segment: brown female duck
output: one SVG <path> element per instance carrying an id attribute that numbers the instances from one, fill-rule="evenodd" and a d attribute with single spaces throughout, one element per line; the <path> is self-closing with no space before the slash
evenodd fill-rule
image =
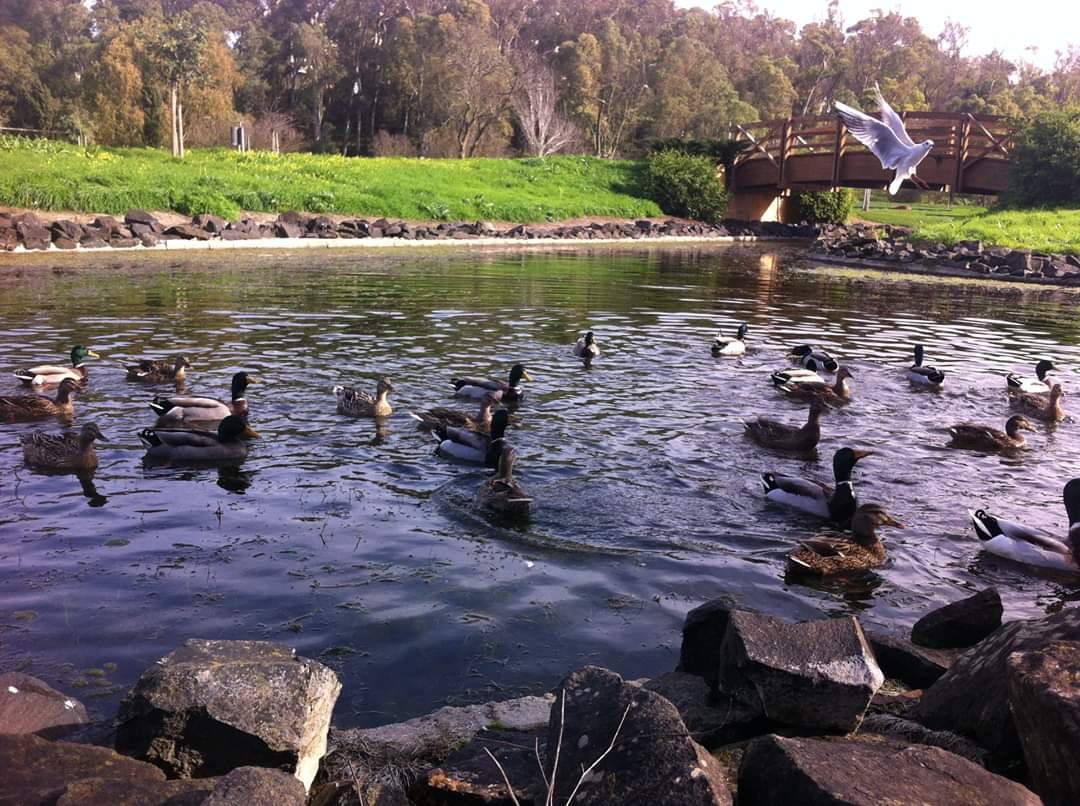
<path id="1" fill-rule="evenodd" d="M 393 390 L 393 385 L 388 378 L 383 377 L 378 379 L 375 396 L 349 386 L 335 386 L 333 390 L 337 401 L 337 411 L 342 414 L 357 417 L 388 417 L 393 411 L 388 399 L 389 395 Z"/>
<path id="2" fill-rule="evenodd" d="M 523 517 L 528 515 L 532 499 L 516 481 L 513 476 L 513 467 L 516 457 L 515 448 L 503 442 L 498 462 L 498 469 L 495 475 L 483 483 L 477 491 L 475 499 L 478 506 L 505 516 Z"/>
<path id="3" fill-rule="evenodd" d="M 127 380 L 149 382 L 153 383 L 180 382 L 186 378 L 186 369 L 191 367 L 189 360 L 184 356 L 180 355 L 172 359 L 158 360 L 145 359 L 134 365 L 126 366 Z"/>
<path id="4" fill-rule="evenodd" d="M 975 450 L 993 452 L 1018 449 L 1024 446 L 1025 440 L 1020 430 L 1035 431 L 1033 425 L 1022 415 L 1013 415 L 1006 423 L 1004 432 L 982 424 L 966 423 L 954 425 L 948 429 L 951 439 L 948 447 L 966 448 Z"/>
<path id="5" fill-rule="evenodd" d="M 22 436 L 21 441 L 26 463 L 31 466 L 49 470 L 88 470 L 97 467 L 98 459 L 94 444 L 95 440 L 105 440 L 95 423 L 84 424 L 78 432 L 70 431 L 57 435 L 39 431 Z"/>
<path id="6" fill-rule="evenodd" d="M 42 395 L 21 395 L 0 397 L 0 421 L 11 422 L 31 420 L 52 416 L 70 416 L 74 413 L 73 398 L 80 386 L 78 382 L 70 378 L 65 378 L 59 385 L 55 400 Z"/>
<path id="7" fill-rule="evenodd" d="M 1061 402 L 1064 392 L 1060 384 L 1055 383 L 1051 388 L 1049 396 L 1038 394 L 1022 392 L 1010 394 L 1010 401 L 1012 406 L 1018 409 L 1028 416 L 1047 422 L 1058 422 L 1065 418 L 1066 413 Z"/>
<path id="8" fill-rule="evenodd" d="M 448 426 L 456 428 L 461 428 L 486 434 L 490 432 L 493 408 L 497 405 L 497 401 L 492 395 L 486 395 L 480 402 L 480 409 L 478 414 L 473 415 L 454 409 L 446 407 L 437 407 L 417 413 L 410 411 L 410 415 L 419 421 L 418 429 L 429 431 Z"/>
<path id="9" fill-rule="evenodd" d="M 834 384 L 830 385 L 813 380 L 802 380 L 797 376 L 782 381 L 778 384 L 776 379 L 786 373 L 774 373 L 773 378 L 778 388 L 790 397 L 803 400 L 819 399 L 831 405 L 842 405 L 850 402 L 851 394 L 849 379 L 854 377 L 852 371 L 846 366 L 840 366 Z M 821 379 L 814 372 L 814 378 Z"/>
<path id="10" fill-rule="evenodd" d="M 796 427 L 763 417 L 744 423 L 747 435 L 760 445 L 779 450 L 798 452 L 809 452 L 815 448 L 821 437 L 820 421 L 825 405 L 820 398 L 814 398 L 811 403 L 808 421 L 804 426 Z"/>
<path id="11" fill-rule="evenodd" d="M 816 575 L 823 576 L 863 570 L 881 566 L 886 561 L 886 549 L 875 529 L 880 526 L 904 527 L 879 505 L 871 503 L 859 506 L 852 519 L 852 537 L 819 537 L 805 542 L 789 554 L 787 560 L 787 573 L 795 575 Z"/>

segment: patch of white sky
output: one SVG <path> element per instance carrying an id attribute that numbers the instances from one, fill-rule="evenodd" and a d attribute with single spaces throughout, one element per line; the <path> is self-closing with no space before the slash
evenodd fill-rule
<path id="1" fill-rule="evenodd" d="M 1069 45 L 1080 47 L 1080 3 L 1075 0 L 1026 0 L 1020 3 L 996 0 L 865 0 L 840 0 L 839 10 L 845 28 L 869 16 L 877 9 L 917 18 L 926 34 L 935 38 L 950 20 L 970 29 L 964 56 L 984 55 L 997 50 L 1014 63 L 1029 62 L 1044 70 L 1052 69 L 1058 52 L 1065 52 Z M 810 22 L 823 20 L 827 13 L 827 0 L 755 0 L 757 8 L 796 23 L 798 27 Z M 711 8 L 717 4 L 706 0 L 675 0 L 677 6 Z"/>

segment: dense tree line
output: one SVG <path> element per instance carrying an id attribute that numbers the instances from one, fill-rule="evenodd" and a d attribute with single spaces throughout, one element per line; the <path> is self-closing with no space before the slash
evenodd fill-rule
<path id="1" fill-rule="evenodd" d="M 262 148 L 274 129 L 285 146 L 354 154 L 491 155 L 576 151 L 604 156 L 641 153 L 657 137 L 724 138 L 733 122 L 826 112 L 834 100 L 866 105 L 875 80 L 898 108 L 964 111 L 1020 116 L 1080 102 L 1080 47 L 1061 54 L 1050 72 L 1010 62 L 999 53 L 967 55 L 964 28 L 951 24 L 938 35 L 924 31 L 916 19 L 879 11 L 856 22 L 843 21 L 835 1 L 823 10 L 823 20 L 802 27 L 759 10 L 745 0 L 721 2 L 714 10 L 676 9 L 672 0 L 134 0 L 0 0 L 0 126 L 69 131 L 109 145 L 203 145 L 228 143 L 228 127 L 244 120 Z"/>

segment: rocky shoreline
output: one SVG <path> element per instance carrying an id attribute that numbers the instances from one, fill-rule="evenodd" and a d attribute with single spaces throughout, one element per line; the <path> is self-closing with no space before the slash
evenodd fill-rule
<path id="1" fill-rule="evenodd" d="M 979 241 L 961 241 L 952 246 L 939 242 L 913 240 L 910 228 L 886 225 L 857 224 L 848 226 L 830 225 L 824 227 L 808 252 L 808 257 L 818 261 L 862 267 L 921 272 L 946 276 L 974 277 L 1052 285 L 1080 286 L 1080 256 L 1037 252 L 1029 249 L 1014 249 L 986 246 Z"/>
<path id="2" fill-rule="evenodd" d="M 382 218 L 373 220 L 286 212 L 269 221 L 250 217 L 231 222 L 206 213 L 169 225 L 145 210 L 129 210 L 122 221 L 110 216 L 97 216 L 85 224 L 68 218 L 47 222 L 32 211 L 13 215 L 0 213 L 0 251 L 32 252 L 49 250 L 74 251 L 108 249 L 150 249 L 202 244 L 233 245 L 255 241 L 268 245 L 278 241 L 299 245 L 304 242 L 340 245 L 377 242 L 386 243 L 475 241 L 479 239 L 504 241 L 569 240 L 578 241 L 671 238 L 721 239 L 784 238 L 816 238 L 819 232 L 816 227 L 756 222 L 728 221 L 713 225 L 680 219 L 621 221 L 598 221 L 568 224 L 499 226 L 484 222 L 446 222 L 419 224 Z"/>
<path id="3" fill-rule="evenodd" d="M 91 725 L 82 704 L 34 678 L 14 672 L 0 676 L 0 802 L 18 804 L 350 804 L 453 806 L 460 804 L 670 804 L 674 806 L 801 803 L 836 804 L 1060 804 L 1080 802 L 1080 776 L 1072 762 L 1080 748 L 1080 688 L 1080 608 L 1067 609 L 1037 620 L 1004 623 L 997 591 L 989 589 L 923 616 L 908 636 L 867 634 L 853 615 L 796 623 L 741 609 L 725 597 L 709 601 L 686 615 L 678 668 L 654 679 L 627 681 L 611 670 L 590 666 L 570 673 L 551 693 L 469 707 L 449 707 L 406 722 L 369 729 L 334 729 L 330 717 L 342 685 L 328 667 L 271 642 L 190 640 L 143 673 L 113 720 Z"/>

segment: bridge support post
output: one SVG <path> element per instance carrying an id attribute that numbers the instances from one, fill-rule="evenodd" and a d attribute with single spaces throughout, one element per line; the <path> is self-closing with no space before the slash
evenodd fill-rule
<path id="1" fill-rule="evenodd" d="M 745 191 L 734 191 L 729 196 L 726 217 L 736 220 L 790 223 L 790 196 L 785 193 L 779 193 L 775 190 L 749 190 Z"/>

